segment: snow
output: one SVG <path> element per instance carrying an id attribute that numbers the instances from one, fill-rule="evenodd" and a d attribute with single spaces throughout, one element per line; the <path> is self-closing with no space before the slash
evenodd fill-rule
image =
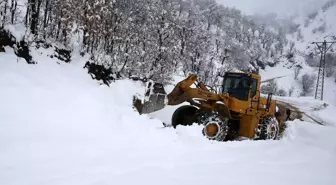
<path id="1" fill-rule="evenodd" d="M 294 18 L 294 22 L 300 24 L 299 28 L 302 32 L 301 31 L 303 38 L 302 40 L 297 40 L 297 33 L 288 37 L 291 40 L 295 42 L 295 48 L 300 51 L 303 52 L 308 53 L 315 50 L 312 49 L 315 48 L 317 44 L 312 44 L 312 42 L 323 42 L 324 40 L 329 41 L 333 41 L 332 35 L 333 36 L 335 36 L 336 32 L 336 25 L 334 19 L 335 21 L 336 15 L 336 6 L 331 7 L 325 11 L 323 11 L 318 5 L 318 8 L 315 8 L 317 13 L 317 15 L 314 19 L 310 20 L 308 25 L 305 25 L 306 20 L 308 20 L 308 14 L 305 16 L 298 16 L 295 20 Z M 318 31 L 315 30 L 318 28 L 324 25 L 325 23 L 325 28 L 324 32 Z"/>
<path id="2" fill-rule="evenodd" d="M 290 66 L 292 65 L 285 62 L 282 62 L 273 67 L 267 66 L 264 70 L 260 70 L 262 85 L 272 80 L 274 80 L 277 84 L 279 89 L 283 89 L 288 93 L 291 88 L 295 88 L 293 92 L 292 97 L 300 97 L 302 90 L 302 83 L 301 79 L 303 74 L 315 75 L 316 79 L 309 97 L 315 96 L 316 83 L 318 74 L 318 68 L 314 68 L 309 66 L 302 61 L 297 61 L 296 64 L 300 64 L 302 67 L 296 80 L 294 77 L 295 66 Z M 336 106 L 336 85 L 334 77 L 325 77 L 324 84 L 324 100 L 330 104 Z"/>
<path id="3" fill-rule="evenodd" d="M 113 82 L 110 88 L 100 85 L 90 77 L 82 67 L 85 59 L 75 56 L 76 60 L 70 64 L 60 63 L 36 51 L 32 55 L 39 65 L 28 65 L 24 60 L 16 58 L 12 49 L 6 48 L 7 53 L 0 53 L 0 185 L 32 185 L 43 184 L 56 185 L 97 184 L 163 184 L 175 185 L 219 183 L 236 185 L 257 184 L 262 185 L 271 182 L 275 185 L 291 184 L 296 185 L 336 185 L 336 126 L 324 126 L 296 120 L 288 123 L 288 128 L 283 139 L 276 141 L 239 141 L 222 143 L 208 140 L 202 136 L 200 126 L 169 128 L 163 128 L 159 118 L 151 118 L 147 115 L 140 115 L 131 108 L 132 96 L 136 93 L 143 93 L 144 87 L 139 83 L 126 80 Z M 168 119 L 171 113 L 167 110 L 164 115 Z"/>
<path id="4" fill-rule="evenodd" d="M 280 1 L 274 0 L 215 0 L 218 2 L 231 7 L 235 7 L 241 10 L 245 13 L 249 15 L 258 14 L 268 14 L 277 13 L 279 17 L 280 16 L 283 17 L 287 17 L 293 15 L 301 15 L 306 14 L 312 11 L 317 7 L 321 7 L 327 0 L 284 0 Z"/>
<path id="5" fill-rule="evenodd" d="M 336 124 L 335 115 L 332 114 L 336 112 L 336 106 L 333 104 L 331 104 L 327 101 L 325 101 L 315 100 L 314 97 L 274 97 L 274 99 L 289 103 L 290 104 L 300 109 L 300 111 L 304 112 L 307 116 L 303 115 L 306 120 L 314 122 L 315 119 L 318 122 L 324 125 L 335 126 L 336 128 Z M 310 120 L 313 118 L 314 120 Z"/>
<path id="6" fill-rule="evenodd" d="M 260 70 L 260 74 L 262 77 L 262 81 L 264 81 L 276 78 L 282 78 L 288 76 L 289 76 L 293 77 L 294 73 L 294 71 L 290 69 L 285 68 L 282 66 L 280 65 L 278 65 L 274 67 L 266 66 L 265 70 Z"/>

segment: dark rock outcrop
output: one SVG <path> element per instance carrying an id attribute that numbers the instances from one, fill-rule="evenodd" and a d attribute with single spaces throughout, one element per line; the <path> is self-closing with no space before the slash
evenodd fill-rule
<path id="1" fill-rule="evenodd" d="M 17 40 L 10 32 L 0 28 L 0 52 L 6 52 L 5 50 L 5 46 L 8 46 L 13 48 L 16 55 L 23 58 L 27 61 L 28 64 L 34 64 L 36 63 L 32 60 L 32 56 L 30 54 L 29 48 L 27 42 L 24 41 L 24 37 L 22 40 L 18 41 Z"/>

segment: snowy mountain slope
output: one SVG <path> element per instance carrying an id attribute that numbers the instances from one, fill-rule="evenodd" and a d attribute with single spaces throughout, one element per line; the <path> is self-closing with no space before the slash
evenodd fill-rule
<path id="1" fill-rule="evenodd" d="M 258 13 L 259 14 L 271 14 L 276 13 L 281 17 L 286 17 L 294 15 L 304 15 L 308 12 L 314 11 L 316 8 L 321 6 L 329 0 L 284 0 L 280 1 L 276 0 L 217 0 L 217 2 L 221 3 L 228 6 L 236 7 L 236 8 L 241 10 L 245 13 L 250 15 Z"/>
<path id="2" fill-rule="evenodd" d="M 336 21 L 335 23 L 336 15 L 336 0 L 331 0 L 323 6 L 316 8 L 316 10 L 304 16 L 300 16 L 296 17 L 293 21 L 299 25 L 298 30 L 296 33 L 292 35 L 288 38 L 295 42 L 295 46 L 297 50 L 307 53 L 312 52 L 315 45 L 311 42 L 321 42 L 325 40 L 330 41 L 336 40 Z"/>
<path id="3" fill-rule="evenodd" d="M 278 90 L 284 90 L 286 93 L 285 97 L 300 97 L 303 91 L 302 80 L 302 76 L 306 74 L 311 75 L 317 77 L 318 73 L 318 68 L 315 68 L 308 65 L 301 56 L 296 56 L 295 61 L 296 59 L 295 65 L 300 65 L 301 69 L 298 74 L 297 79 L 295 79 L 295 73 L 296 67 L 291 63 L 287 61 L 283 61 L 274 67 L 267 66 L 264 70 L 260 70 L 260 74 L 262 79 L 262 85 L 266 85 L 268 83 L 273 80 L 277 84 Z M 331 77 L 325 77 L 324 86 L 324 100 L 330 104 L 336 106 L 336 86 L 335 79 L 332 75 Z M 317 78 L 311 83 L 311 91 L 306 96 L 310 97 L 314 97 L 315 94 Z M 289 94 L 292 90 L 291 95 Z"/>
<path id="4" fill-rule="evenodd" d="M 294 87 L 294 92 L 292 96 L 300 96 L 302 91 L 302 83 L 301 78 L 303 74 L 315 75 L 317 78 L 318 72 L 318 68 L 309 66 L 305 57 L 311 53 L 315 55 L 314 59 L 315 61 L 314 65 L 318 65 L 318 61 L 320 60 L 320 56 L 317 52 L 317 46 L 311 42 L 320 42 L 325 40 L 330 41 L 336 40 L 336 26 L 335 22 L 336 16 L 336 0 L 330 0 L 325 2 L 322 6 L 316 6 L 315 9 L 304 15 L 299 15 L 293 20 L 297 25 L 297 31 L 292 34 L 287 35 L 289 40 L 295 43 L 294 48 L 295 48 L 293 61 L 295 61 L 296 65 L 300 65 L 302 68 L 297 80 L 294 79 L 295 68 L 287 69 L 286 62 L 282 62 L 282 64 L 272 69 L 268 69 L 262 74 L 268 78 L 269 75 L 274 76 L 275 73 L 278 76 L 285 76 L 276 80 L 279 86 L 288 92 L 290 88 Z M 335 76 L 325 77 L 324 92 L 324 100 L 332 105 L 336 105 L 336 89 Z M 315 79 L 312 90 L 308 96 L 314 96 L 316 83 L 316 79 Z M 333 45 L 327 53 L 332 53 L 336 50 L 336 45 Z M 328 65 L 332 65 L 330 61 L 328 61 Z"/>
<path id="5" fill-rule="evenodd" d="M 196 126 L 163 129 L 159 120 L 150 118 L 145 115 L 140 116 L 131 108 L 132 94 L 144 92 L 142 85 L 125 80 L 112 83 L 110 88 L 98 85 L 82 68 L 85 60 L 79 57 L 73 63 L 57 65 L 57 61 L 36 52 L 33 56 L 38 65 L 30 65 L 15 56 L 12 49 L 6 48 L 7 53 L 0 53 L 0 184 L 8 185 L 37 184 L 65 185 L 86 184 L 170 184 L 183 185 L 190 184 L 223 183 L 237 185 L 256 184 L 295 185 L 336 184 L 336 158 L 336 126 L 322 126 L 306 122 L 294 121 L 288 123 L 288 129 L 283 139 L 278 141 L 249 141 L 220 143 L 209 141 L 201 135 L 201 128 Z"/>

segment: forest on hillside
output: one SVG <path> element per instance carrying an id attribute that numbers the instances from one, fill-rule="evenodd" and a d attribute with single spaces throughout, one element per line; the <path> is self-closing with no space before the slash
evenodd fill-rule
<path id="1" fill-rule="evenodd" d="M 121 76 L 128 77 L 132 75 L 143 76 L 166 84 L 170 82 L 173 72 L 182 71 L 187 74 L 191 72 L 196 73 L 208 84 L 216 84 L 225 71 L 238 69 L 243 71 L 276 64 L 281 56 L 291 58 L 295 43 L 290 43 L 285 36 L 287 31 L 280 27 L 276 28 L 269 28 L 264 24 L 254 22 L 252 18 L 246 16 L 236 9 L 222 6 L 214 0 L 99 0 L 92 1 L 88 0 L 3 0 L 0 4 L 0 29 L 5 29 L 11 26 L 24 25 L 25 40 L 62 44 L 67 49 L 73 50 L 74 44 L 79 43 L 81 52 L 90 54 L 92 61 L 103 65 Z M 288 46 L 288 52 L 284 49 Z"/>

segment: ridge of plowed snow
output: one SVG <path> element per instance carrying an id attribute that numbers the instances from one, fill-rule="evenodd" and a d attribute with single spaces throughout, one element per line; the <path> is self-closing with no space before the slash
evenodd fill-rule
<path id="1" fill-rule="evenodd" d="M 297 121 L 289 122 L 285 137 L 278 141 L 240 141 L 221 143 L 207 140 L 203 137 L 199 126 L 171 128 L 163 128 L 159 119 L 151 119 L 146 115 L 140 115 L 132 109 L 132 94 L 144 92 L 141 84 L 125 80 L 112 83 L 110 88 L 96 84 L 78 62 L 58 65 L 52 59 L 34 56 L 39 65 L 29 65 L 15 57 L 10 49 L 6 48 L 7 53 L 0 53 L 0 185 L 34 185 L 41 184 L 56 185 L 97 184 L 101 185 L 122 184 L 160 184 L 175 185 L 218 184 L 244 185 L 248 184 L 299 185 L 336 185 L 336 142 L 335 144 L 336 128 Z"/>

